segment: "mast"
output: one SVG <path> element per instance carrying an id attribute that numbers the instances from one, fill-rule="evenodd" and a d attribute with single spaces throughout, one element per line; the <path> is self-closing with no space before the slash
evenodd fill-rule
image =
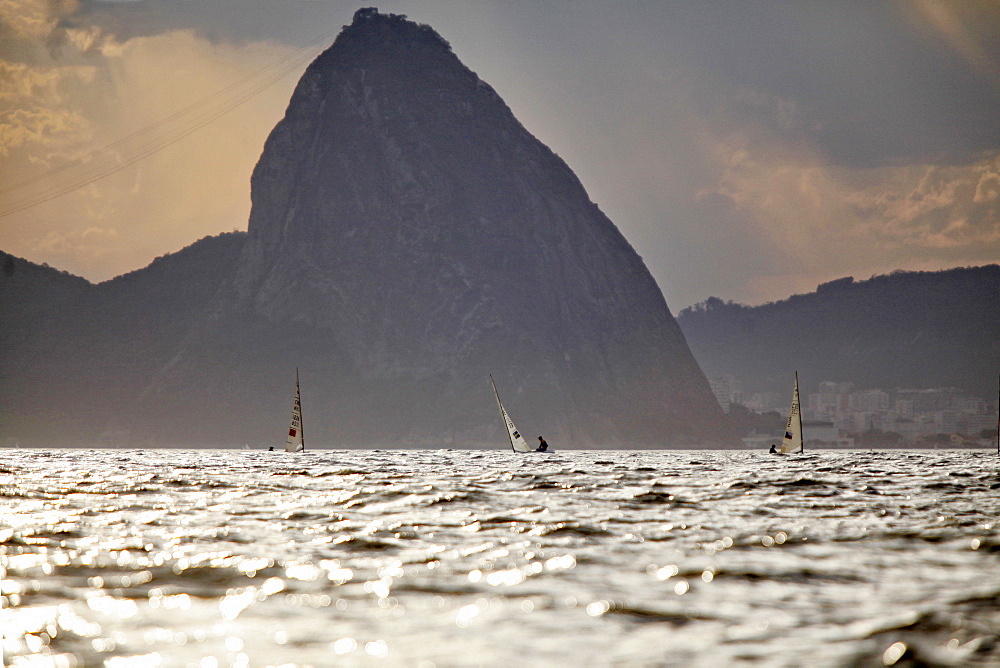
<path id="1" fill-rule="evenodd" d="M 304 426 L 304 422 L 302 414 L 301 402 L 301 398 L 299 386 L 299 374 L 297 366 L 296 369 L 296 402 L 299 408 L 299 420 L 300 426 L 299 426 L 301 438 L 301 451 L 305 451 Z"/>
<path id="2" fill-rule="evenodd" d="M 799 391 L 799 386 L 797 374 L 797 369 L 795 372 L 795 399 L 798 409 L 798 431 L 800 442 L 800 453 L 804 453 L 804 433 L 802 427 L 802 415 Z"/>
<path id="3" fill-rule="evenodd" d="M 505 413 L 497 390 L 491 374 L 489 374 L 490 380 L 498 403 L 498 407 L 500 411 L 505 427 L 512 450 L 516 452 L 511 434 L 505 417 Z"/>

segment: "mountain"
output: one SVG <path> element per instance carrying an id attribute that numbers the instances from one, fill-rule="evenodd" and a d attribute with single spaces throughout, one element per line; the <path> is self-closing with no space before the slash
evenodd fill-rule
<path id="1" fill-rule="evenodd" d="M 570 168 L 520 124 L 493 89 L 462 64 L 437 32 L 399 16 L 363 9 L 301 77 L 283 118 L 269 135 L 252 177 L 252 209 L 246 238 L 204 242 L 205 258 L 188 249 L 199 290 L 170 305 L 171 315 L 153 316 L 181 278 L 148 268 L 116 286 L 66 286 L 89 295 L 70 309 L 85 331 L 93 332 L 93 319 L 109 316 L 123 329 L 86 344 L 99 350 L 87 368 L 113 362 L 89 384 L 91 422 L 123 442 L 174 445 L 276 444 L 282 441 L 296 367 L 301 373 L 307 445 L 425 447 L 487 445 L 503 447 L 506 439 L 488 380 L 492 372 L 509 413 L 533 440 L 540 433 L 555 447 L 733 446 L 738 444 L 661 293 L 640 257 L 589 197 Z M 21 426 L 49 408 L 36 405 L 19 417 Z M 61 337 L 75 342 L 81 334 L 64 327 Z M 112 348 L 130 352 L 121 361 L 106 353 Z M 115 406 L 104 403 L 106 387 L 113 388 Z M 109 313 L 109 304 L 127 304 L 122 313 Z M 58 357 L 47 382 L 60 372 Z"/>
<path id="2" fill-rule="evenodd" d="M 793 372 L 798 369 L 801 380 L 810 388 L 823 381 L 852 382 L 859 388 L 917 388 L 956 387 L 990 400 L 995 397 L 1000 365 L 1000 265 L 991 265 L 934 272 L 896 272 L 856 282 L 851 276 L 820 285 L 815 292 L 756 307 L 724 302 L 716 297 L 681 311 L 677 318 L 698 361 L 709 376 L 731 375 L 741 380 L 746 390 L 787 392 Z"/>

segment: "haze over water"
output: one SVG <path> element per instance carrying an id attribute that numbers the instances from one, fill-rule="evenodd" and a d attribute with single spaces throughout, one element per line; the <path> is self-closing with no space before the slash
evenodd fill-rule
<path id="1" fill-rule="evenodd" d="M 1000 660 L 1000 457 L 988 451 L 821 452 L 783 458 L 756 452 L 650 451 L 562 451 L 547 455 L 519 455 L 506 451 L 313 451 L 298 455 L 252 451 L 6 450 L 0 451 L 0 553 L 6 573 L 3 583 L 4 654 L 10 665 L 316 665 L 640 665 L 996 665 Z"/>

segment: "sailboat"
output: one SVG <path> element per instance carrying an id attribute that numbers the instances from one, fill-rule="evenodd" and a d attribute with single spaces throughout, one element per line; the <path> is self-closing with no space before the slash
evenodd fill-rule
<path id="1" fill-rule="evenodd" d="M 534 451 L 520 434 L 505 410 L 500 399 L 497 389 L 491 375 L 490 380 L 495 393 L 499 409 L 507 431 L 511 448 L 516 452 L 531 452 Z"/>
<path id="2" fill-rule="evenodd" d="M 804 452 L 803 439 L 798 379 L 796 370 L 795 375 L 795 382 L 790 410 L 785 433 L 779 452 L 780 454 L 799 453 Z"/>
<path id="3" fill-rule="evenodd" d="M 296 369 L 296 388 L 291 421 L 285 448 L 285 452 L 301 452 L 305 450 L 300 392 L 299 384 L 298 369 Z"/>

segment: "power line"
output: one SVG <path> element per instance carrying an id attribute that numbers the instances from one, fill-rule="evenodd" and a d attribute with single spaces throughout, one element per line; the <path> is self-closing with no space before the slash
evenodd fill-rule
<path id="1" fill-rule="evenodd" d="M 289 52 L 260 70 L 239 80 L 203 99 L 149 125 L 125 136 L 82 157 L 64 164 L 45 173 L 0 190 L 1 193 L 11 192 L 52 177 L 75 167 L 96 162 L 112 160 L 111 164 L 99 165 L 87 175 L 68 185 L 54 185 L 40 193 L 25 198 L 0 211 L 0 217 L 8 216 L 57 198 L 107 177 L 181 140 L 256 96 L 315 56 L 315 44 L 328 39 L 337 30 L 330 30 L 310 41 L 308 46 Z M 175 121 L 180 121 L 180 127 L 158 139 L 147 140 L 143 138 Z M 141 139 L 147 143 L 121 157 L 115 155 L 115 149 Z M 252 88 L 240 90 L 250 83 L 254 84 Z"/>

